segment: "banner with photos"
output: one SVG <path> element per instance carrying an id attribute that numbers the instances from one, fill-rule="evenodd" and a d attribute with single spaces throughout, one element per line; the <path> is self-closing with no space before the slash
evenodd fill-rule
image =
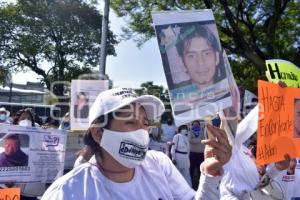
<path id="1" fill-rule="evenodd" d="M 66 140 L 67 135 L 65 131 L 56 129 L 45 129 L 38 127 L 25 127 L 6 124 L 2 124 L 0 127 L 0 182 L 5 183 L 38 182 L 44 182 L 42 183 L 52 182 L 57 178 L 63 175 L 65 154 Z"/>

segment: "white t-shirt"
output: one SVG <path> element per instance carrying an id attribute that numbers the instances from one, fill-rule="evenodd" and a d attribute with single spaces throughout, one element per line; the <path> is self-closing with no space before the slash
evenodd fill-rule
<path id="1" fill-rule="evenodd" d="M 293 174 L 288 174 L 286 169 L 280 172 L 280 176 L 276 177 L 275 180 L 276 181 L 280 184 L 280 186 L 283 191 L 285 198 L 285 200 L 292 200 L 300 199 L 300 176 L 300 158 L 297 159 L 297 164 L 295 169 L 295 173 Z"/>
<path id="2" fill-rule="evenodd" d="M 125 199 L 134 199 L 141 200 L 146 199 L 157 200 L 161 199 L 166 200 L 176 199 L 180 200 L 189 199 L 193 199 L 195 195 L 195 191 L 189 186 L 167 156 L 160 152 L 154 151 L 148 151 L 144 162 L 139 166 L 135 168 L 135 175 L 131 181 L 124 183 L 116 183 L 106 178 L 93 163 L 95 163 L 95 156 L 87 163 L 81 165 L 74 169 L 64 176 L 60 178 L 51 185 L 42 198 L 42 200 L 75 200 L 96 199 L 94 200 L 102 199 L 108 200 L 118 199 L 116 200 Z"/>
<path id="3" fill-rule="evenodd" d="M 174 124 L 170 125 L 166 124 L 161 124 L 162 134 L 163 132 L 162 136 L 162 140 L 163 142 L 167 142 L 172 141 L 173 138 L 176 133 L 176 126 Z"/>
<path id="4" fill-rule="evenodd" d="M 212 177 L 201 174 L 199 186 L 197 193 L 190 187 L 168 157 L 164 153 L 151 150 L 147 152 L 145 160 L 141 165 L 135 168 L 135 175 L 131 181 L 124 183 L 117 183 L 110 180 L 103 176 L 99 170 L 95 165 L 96 161 L 94 156 L 88 163 L 82 164 L 54 182 L 43 195 L 42 200 L 97 200 L 101 199 L 108 200 L 129 200 L 170 200 L 174 199 L 181 200 L 190 200 L 194 199 L 201 200 L 219 200 L 219 190 L 218 188 L 221 177 Z"/>

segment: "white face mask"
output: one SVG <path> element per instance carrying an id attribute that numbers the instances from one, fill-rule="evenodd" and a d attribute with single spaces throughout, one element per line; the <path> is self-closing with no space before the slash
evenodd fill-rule
<path id="1" fill-rule="evenodd" d="M 0 114 L 0 119 L 1 121 L 5 121 L 6 119 L 6 114 Z"/>
<path id="2" fill-rule="evenodd" d="M 144 161 L 148 149 L 149 139 L 149 132 L 143 129 L 139 129 L 135 131 L 125 132 L 121 132 L 104 129 L 101 141 L 100 146 L 104 149 L 116 160 L 122 165 L 128 168 L 134 168 L 139 165 Z"/>
<path id="3" fill-rule="evenodd" d="M 187 135 L 188 133 L 186 129 L 182 129 L 180 133 L 184 135 Z"/>
<path id="4" fill-rule="evenodd" d="M 27 119 L 23 120 L 22 120 L 18 122 L 18 125 L 25 127 L 33 126 L 32 125 L 32 121 L 31 121 Z"/>

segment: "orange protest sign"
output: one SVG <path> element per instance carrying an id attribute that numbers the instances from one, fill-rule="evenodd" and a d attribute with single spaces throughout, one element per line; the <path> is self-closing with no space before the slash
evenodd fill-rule
<path id="1" fill-rule="evenodd" d="M 294 88 L 283 88 L 278 85 L 264 81 L 258 81 L 259 116 L 257 142 L 257 153 L 256 157 L 257 161 L 260 165 L 283 160 L 286 153 L 293 157 L 296 157 L 300 156 L 300 126 L 299 122 L 300 118 L 300 114 L 297 115 L 298 111 L 300 113 L 300 96 L 300 89 Z"/>
<path id="2" fill-rule="evenodd" d="M 20 188 L 6 188 L 4 189 L 0 189 L 0 200 L 20 200 L 20 190 L 21 192 Z"/>

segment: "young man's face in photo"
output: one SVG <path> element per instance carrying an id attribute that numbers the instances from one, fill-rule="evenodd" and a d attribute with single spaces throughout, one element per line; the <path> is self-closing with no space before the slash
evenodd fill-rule
<path id="1" fill-rule="evenodd" d="M 300 99 L 296 101 L 295 106 L 294 116 L 295 122 L 295 137 L 300 137 Z"/>
<path id="2" fill-rule="evenodd" d="M 190 75 L 192 82 L 197 84 L 200 85 L 207 86 L 214 83 L 214 76 L 217 70 L 217 66 L 219 63 L 219 52 L 215 52 L 212 46 L 209 45 L 207 40 L 205 38 L 199 37 L 195 37 L 185 44 L 183 59 L 189 75 Z"/>

